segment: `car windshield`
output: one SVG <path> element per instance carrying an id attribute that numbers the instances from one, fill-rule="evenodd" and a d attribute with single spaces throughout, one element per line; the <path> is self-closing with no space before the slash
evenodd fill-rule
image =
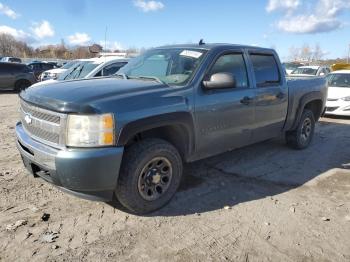
<path id="1" fill-rule="evenodd" d="M 71 61 L 67 63 L 60 68 L 64 69 L 68 69 L 79 63 L 81 61 L 74 60 L 72 61 Z"/>
<path id="2" fill-rule="evenodd" d="M 85 77 L 94 69 L 100 64 L 93 61 L 85 61 L 73 66 L 73 67 L 71 71 L 67 74 L 63 76 L 58 80 L 67 80 L 80 79 Z"/>
<path id="3" fill-rule="evenodd" d="M 330 74 L 328 78 L 328 86 L 331 87 L 341 87 L 350 88 L 350 74 Z"/>
<path id="4" fill-rule="evenodd" d="M 312 75 L 316 75 L 317 73 L 317 69 L 311 68 L 306 68 L 300 67 L 296 69 L 291 73 L 294 74 L 301 74 Z"/>
<path id="5" fill-rule="evenodd" d="M 195 49 L 169 48 L 167 49 L 154 49 L 147 51 L 143 54 L 131 60 L 127 65 L 120 69 L 117 73 L 127 78 L 132 78 L 147 79 L 160 81 L 168 85 L 185 85 L 190 81 L 202 60 L 207 50 Z"/>

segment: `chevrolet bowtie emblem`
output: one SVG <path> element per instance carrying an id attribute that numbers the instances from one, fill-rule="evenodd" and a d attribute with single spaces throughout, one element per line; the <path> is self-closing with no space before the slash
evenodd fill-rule
<path id="1" fill-rule="evenodd" d="M 27 114 L 26 114 L 24 118 L 25 122 L 29 125 L 32 123 L 32 119 L 31 115 Z"/>

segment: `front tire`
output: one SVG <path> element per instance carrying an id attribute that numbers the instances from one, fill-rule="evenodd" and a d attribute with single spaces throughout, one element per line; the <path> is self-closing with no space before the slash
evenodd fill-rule
<path id="1" fill-rule="evenodd" d="M 300 120 L 298 125 L 296 129 L 292 131 L 288 131 L 286 134 L 286 139 L 287 145 L 295 149 L 303 149 L 307 148 L 310 144 L 312 140 L 314 134 L 315 124 L 315 119 L 314 115 L 312 111 L 308 109 L 304 109 Z"/>
<path id="2" fill-rule="evenodd" d="M 15 89 L 18 93 L 19 92 L 26 89 L 27 88 L 32 84 L 29 81 L 25 80 L 18 80 L 15 84 Z"/>
<path id="3" fill-rule="evenodd" d="M 181 156 L 175 147 L 166 141 L 159 139 L 147 139 L 131 146 L 125 152 L 121 169 L 115 193 L 117 198 L 121 204 L 134 213 L 139 214 L 144 214 L 159 209 L 169 202 L 176 192 L 180 184 L 183 169 Z"/>

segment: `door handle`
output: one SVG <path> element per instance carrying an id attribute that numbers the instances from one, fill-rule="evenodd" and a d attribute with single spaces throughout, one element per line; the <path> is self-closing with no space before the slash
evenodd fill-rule
<path id="1" fill-rule="evenodd" d="M 241 104 L 248 105 L 254 100 L 252 97 L 244 96 L 246 97 L 243 97 L 240 101 Z"/>
<path id="2" fill-rule="evenodd" d="M 285 95 L 283 92 L 279 92 L 276 96 L 276 98 L 281 99 L 282 99 L 286 96 Z"/>

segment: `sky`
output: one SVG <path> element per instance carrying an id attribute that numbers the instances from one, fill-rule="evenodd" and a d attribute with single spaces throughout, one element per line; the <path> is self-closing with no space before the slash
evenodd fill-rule
<path id="1" fill-rule="evenodd" d="M 325 58 L 347 57 L 350 40 L 350 0 L 218 0 L 214 1 L 184 0 L 62 0 L 55 1 L 49 0 L 0 0 L 0 32 L 8 33 L 20 40 L 24 40 L 35 47 L 43 45 L 60 43 L 62 39 L 70 46 L 98 43 L 110 49 L 141 48 L 149 48 L 168 44 L 191 43 L 197 43 L 201 39 L 208 43 L 229 43 L 255 45 L 275 48 L 283 60 L 288 60 L 291 48 L 297 48 L 307 44 L 313 47 L 318 44 L 324 53 Z M 105 32 L 107 37 L 105 43 Z"/>

